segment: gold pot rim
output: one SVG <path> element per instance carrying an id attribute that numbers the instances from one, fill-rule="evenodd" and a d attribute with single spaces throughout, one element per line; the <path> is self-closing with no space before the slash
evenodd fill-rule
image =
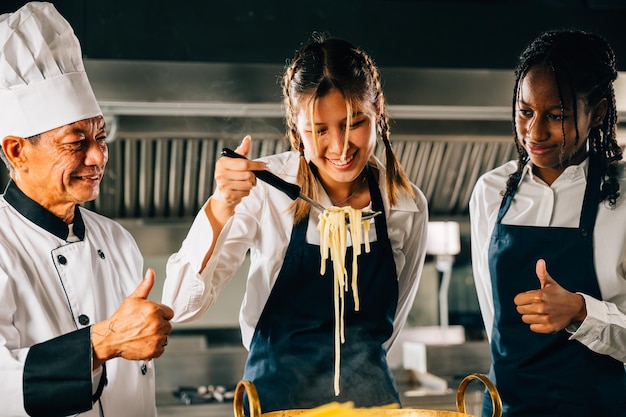
<path id="1" fill-rule="evenodd" d="M 438 417 L 471 417 L 471 415 L 466 414 L 465 395 L 467 387 L 472 380 L 479 380 L 485 385 L 491 397 L 493 410 L 492 417 L 502 417 L 502 405 L 501 398 L 494 384 L 486 375 L 479 373 L 474 373 L 467 376 L 461 381 L 457 390 L 456 399 L 457 412 L 451 411 L 425 410 L 405 408 L 401 409 L 394 409 L 381 407 L 361 408 L 352 408 L 360 416 L 380 416 L 384 415 L 401 417 L 416 416 L 425 417 L 429 416 Z M 312 410 L 306 409 L 301 409 L 285 410 L 266 413 L 261 414 L 261 408 L 257 390 L 253 382 L 246 380 L 240 380 L 236 387 L 233 405 L 235 417 L 244 417 L 244 393 L 247 393 L 250 413 L 250 417 L 288 417 L 303 414 L 310 412 L 313 414 Z"/>

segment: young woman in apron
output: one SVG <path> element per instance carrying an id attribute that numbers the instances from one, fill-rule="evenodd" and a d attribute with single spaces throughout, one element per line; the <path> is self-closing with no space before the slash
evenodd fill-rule
<path id="1" fill-rule="evenodd" d="M 368 55 L 346 41 L 321 37 L 299 49 L 285 71 L 283 89 L 291 151 L 254 160 L 223 157 L 216 162 L 216 190 L 196 219 L 180 250 L 169 259 L 163 300 L 175 310 L 174 322 L 198 319 L 213 302 L 219 291 L 233 275 L 249 250 L 250 268 L 240 316 L 243 343 L 250 350 L 243 377 L 255 383 L 263 413 L 275 410 L 310 408 L 334 401 L 354 401 L 359 407 L 400 403 L 397 388 L 386 360 L 386 353 L 404 324 L 414 299 L 425 256 L 427 204 L 422 192 L 409 181 L 394 155 L 389 140 L 389 123 L 377 68 Z M 304 194 L 326 206 L 348 206 L 358 209 L 376 210 L 383 213 L 370 221 L 368 253 L 363 246 L 357 260 L 359 310 L 355 308 L 352 288 L 345 295 L 344 327 L 345 340 L 336 351 L 333 263 L 326 260 L 326 274 L 321 274 L 320 233 L 317 229 L 319 212 L 300 199 L 294 202 L 281 192 L 261 181 L 257 181 L 252 171 L 267 169 L 289 182 L 297 183 Z M 379 134 L 386 151 L 386 165 L 373 155 Z M 251 139 L 246 137 L 235 151 L 248 157 L 251 147 Z M 352 246 L 349 242 L 346 256 L 347 276 L 352 274 Z M 335 388 L 336 357 L 340 359 L 338 392 Z"/>
<path id="2" fill-rule="evenodd" d="M 334 341 L 333 277 L 332 261 L 327 261 L 326 275 L 320 276 L 320 247 L 306 242 L 306 229 L 309 224 L 307 217 L 294 226 L 283 265 L 255 331 L 243 379 L 255 382 L 264 409 L 307 408 L 333 401 L 353 401 L 362 406 L 400 403 L 393 378 L 386 362 L 384 344 L 391 336 L 398 297 L 398 283 L 393 255 L 386 231 L 385 217 L 379 216 L 374 220 L 378 240 L 372 243 L 369 253 L 360 255 L 358 259 L 359 298 L 363 309 L 356 312 L 351 294 L 346 294 L 345 343 L 341 348 L 341 388 L 339 396 L 334 395 L 333 390 L 335 350 Z M 378 187 L 370 186 L 374 211 L 383 209 L 381 196 Z M 370 185 L 376 183 L 371 173 L 368 169 Z M 347 264 L 348 276 L 352 273 L 351 264 Z M 352 259 L 352 247 L 346 257 Z"/>
<path id="3" fill-rule="evenodd" d="M 578 31 L 558 31 L 543 33 L 522 53 L 515 84 L 514 121 L 519 159 L 484 175 L 477 184 L 471 201 L 473 265 L 481 307 L 491 344 L 492 362 L 490 375 L 503 399 L 503 416 L 626 416 L 626 380 L 624 370 L 626 355 L 626 298 L 624 241 L 626 237 L 626 211 L 620 208 L 619 191 L 625 184 L 621 149 L 615 139 L 616 110 L 612 83 L 617 74 L 612 49 L 601 37 Z M 482 415 L 491 416 L 491 398 L 486 394 Z"/>

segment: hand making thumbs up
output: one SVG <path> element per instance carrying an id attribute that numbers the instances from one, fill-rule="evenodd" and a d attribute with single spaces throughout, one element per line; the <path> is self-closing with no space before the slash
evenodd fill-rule
<path id="1" fill-rule="evenodd" d="M 554 333 L 563 329 L 573 322 L 582 321 L 586 316 L 586 311 L 584 299 L 580 294 L 573 293 L 560 286 L 548 272 L 545 260 L 539 259 L 536 264 L 536 274 L 539 281 L 540 289 L 531 290 L 518 294 L 514 299 L 517 310 L 522 316 L 522 321 L 530 325 L 531 330 L 538 333 Z"/>
<path id="2" fill-rule="evenodd" d="M 110 358 L 121 357 L 131 360 L 147 360 L 158 357 L 162 354 L 167 343 L 167 339 L 172 327 L 169 321 L 173 316 L 173 310 L 165 305 L 148 300 L 149 293 L 155 283 L 155 275 L 153 269 L 148 269 L 144 278 L 132 294 L 127 297 L 117 311 L 108 319 L 93 325 L 92 330 L 92 343 L 94 351 L 94 368 Z"/>

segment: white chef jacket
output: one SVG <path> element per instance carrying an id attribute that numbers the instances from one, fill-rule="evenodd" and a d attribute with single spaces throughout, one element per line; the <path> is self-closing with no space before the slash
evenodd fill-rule
<path id="1" fill-rule="evenodd" d="M 293 213 L 289 209 L 292 200 L 283 193 L 259 180 L 251 192 L 236 208 L 235 213 L 224 227 L 218 239 L 212 255 L 204 269 L 200 272 L 203 260 L 213 241 L 213 231 L 203 208 L 196 217 L 179 251 L 170 257 L 167 264 L 167 275 L 164 285 L 162 302 L 174 308 L 174 322 L 189 322 L 200 318 L 214 302 L 219 293 L 242 263 L 248 250 L 250 251 L 250 266 L 246 289 L 239 317 L 244 347 L 249 348 L 256 325 L 282 266 L 293 227 Z M 405 322 L 414 300 L 422 270 L 425 254 L 426 231 L 428 216 L 427 202 L 422 192 L 414 186 L 415 200 L 402 193 L 395 207 L 389 207 L 387 199 L 383 198 L 386 219 L 399 282 L 399 297 L 392 336 L 385 345 L 389 348 Z M 269 170 L 290 183 L 295 183 L 300 155 L 294 150 L 260 159 L 269 164 Z M 307 230 L 307 242 L 319 245 L 318 213 L 312 209 Z M 384 165 L 373 156 L 368 163 L 378 169 L 381 195 L 386 196 Z M 322 193 L 320 203 L 327 207 L 332 205 L 327 195 Z M 375 228 L 371 226 L 369 234 L 370 241 L 376 241 Z"/>
<path id="2" fill-rule="evenodd" d="M 605 201 L 599 205 L 594 231 L 594 261 L 602 299 L 598 300 L 584 293 L 588 318 L 576 329 L 566 329 L 572 333 L 570 338 L 578 341 L 597 353 L 609 355 L 626 363 L 626 163 L 620 160 L 619 169 L 620 196 L 615 209 L 611 209 Z M 569 166 L 550 187 L 539 178 L 533 175 L 530 162 L 525 166 L 519 187 L 509 209 L 502 220 L 503 224 L 549 227 L 578 227 L 587 180 L 588 158 L 579 165 Z M 490 241 L 502 199 L 501 193 L 505 188 L 509 174 L 516 171 L 517 162 L 511 161 L 483 175 L 476 184 L 470 202 L 472 265 L 479 303 L 488 337 L 491 338 L 494 315 L 491 280 L 488 262 L 488 251 Z M 559 276 L 552 277 L 559 283 Z M 550 273 L 549 263 L 546 270 Z M 572 253 L 572 257 L 580 255 Z"/>
<path id="3" fill-rule="evenodd" d="M 37 397 L 50 398 L 57 404 L 80 395 L 90 397 L 100 382 L 101 368 L 92 373 L 92 350 L 89 337 L 90 325 L 110 317 L 139 283 L 142 277 L 143 260 L 132 236 L 118 224 L 109 219 L 82 208 L 76 210 L 74 231 L 81 240 L 70 244 L 66 240 L 68 229 L 64 223 L 26 196 L 11 182 L 0 199 L 0 319 L 0 416 L 26 416 L 24 394 L 27 390 Z M 104 416 L 113 417 L 156 416 L 153 362 L 133 361 L 116 358 L 106 362 L 108 383 L 104 388 L 101 399 Z M 48 376 L 59 376 L 54 367 L 68 378 L 51 382 L 41 381 Z M 100 416 L 99 403 L 80 416 Z M 69 345 L 62 343 L 63 338 L 82 342 Z M 44 369 L 41 363 L 48 364 L 50 369 Z"/>

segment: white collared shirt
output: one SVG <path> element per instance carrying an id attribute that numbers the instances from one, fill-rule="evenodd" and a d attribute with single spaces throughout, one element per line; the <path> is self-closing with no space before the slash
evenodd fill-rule
<path id="1" fill-rule="evenodd" d="M 232 277 L 250 250 L 250 265 L 246 290 L 240 311 L 240 323 L 244 347 L 248 348 L 258 320 L 281 268 L 293 227 L 293 213 L 289 210 L 292 200 L 283 193 L 261 181 L 257 184 L 236 208 L 235 214 L 224 227 L 218 239 L 212 255 L 204 269 L 199 273 L 204 258 L 213 240 L 213 231 L 202 207 L 179 251 L 171 256 L 167 264 L 167 275 L 164 285 L 162 302 L 174 308 L 174 322 L 187 322 L 199 319 L 214 302 L 220 291 Z M 385 346 L 389 347 L 405 323 L 416 293 L 425 255 L 426 230 L 428 218 L 427 202 L 422 192 L 414 187 L 416 198 L 412 199 L 403 194 L 395 206 L 390 209 L 386 196 L 384 165 L 373 156 L 369 163 L 379 170 L 379 185 L 383 199 L 387 224 L 399 281 L 399 298 L 394 325 L 394 334 Z M 274 173 L 288 182 L 295 183 L 300 155 L 291 151 L 264 158 Z M 312 211 L 307 231 L 307 241 L 312 244 L 319 244 L 319 233 L 316 229 L 318 216 Z M 331 206 L 328 196 L 323 194 L 320 203 L 327 207 Z M 370 241 L 376 241 L 376 229 L 370 227 Z"/>
<path id="2" fill-rule="evenodd" d="M 618 170 L 621 196 L 618 200 L 616 208 L 612 209 L 604 202 L 599 207 L 594 230 L 594 259 L 602 300 L 583 294 L 586 303 L 587 317 L 571 337 L 598 353 L 609 355 L 626 363 L 626 163 L 621 161 Z M 549 227 L 578 227 L 580 218 L 586 183 L 588 159 L 579 165 L 568 167 L 551 186 L 532 174 L 529 163 L 524 169 L 521 182 L 509 209 L 502 220 L 503 224 Z M 491 279 L 488 262 L 489 245 L 508 176 L 516 170 L 517 162 L 511 161 L 483 175 L 476 184 L 470 202 L 472 265 L 479 302 L 487 334 L 490 339 L 494 316 Z M 559 277 L 553 277 L 557 282 Z"/>

